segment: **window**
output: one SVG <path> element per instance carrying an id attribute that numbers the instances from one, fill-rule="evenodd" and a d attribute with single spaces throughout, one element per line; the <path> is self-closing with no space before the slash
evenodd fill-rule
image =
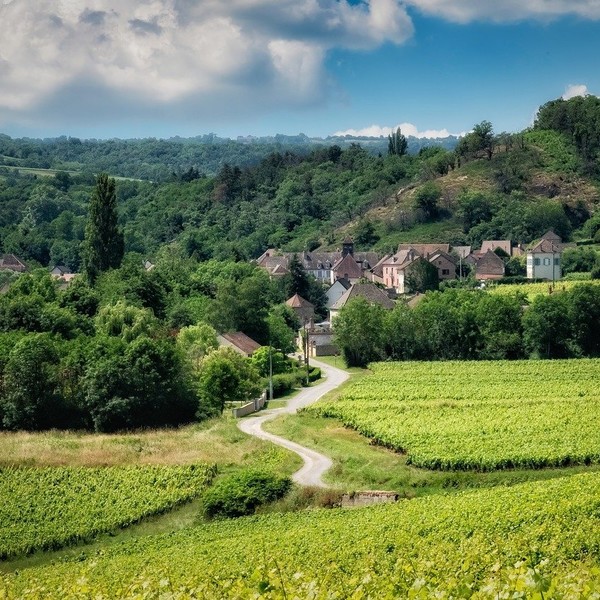
<path id="1" fill-rule="evenodd" d="M 554 264 L 555 266 L 559 266 L 560 264 L 560 259 L 559 257 L 555 257 L 554 260 Z"/>
<path id="2" fill-rule="evenodd" d="M 551 260 L 548 258 L 544 258 L 543 261 L 544 266 L 549 266 L 551 264 Z"/>
<path id="3" fill-rule="evenodd" d="M 534 259 L 534 263 L 536 266 L 540 266 L 541 264 L 541 259 L 537 258 Z"/>
<path id="4" fill-rule="evenodd" d="M 449 275 L 449 269 L 442 269 L 442 275 Z"/>

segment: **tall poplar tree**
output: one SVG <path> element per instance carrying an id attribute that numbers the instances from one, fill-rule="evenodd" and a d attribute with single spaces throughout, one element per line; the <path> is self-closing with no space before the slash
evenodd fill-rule
<path id="1" fill-rule="evenodd" d="M 397 128 L 395 132 L 392 132 L 392 134 L 388 135 L 388 155 L 393 155 L 402 156 L 406 154 L 408 149 L 408 143 L 405 136 L 401 132 L 400 128 Z"/>
<path id="2" fill-rule="evenodd" d="M 102 173 L 97 178 L 96 186 L 90 202 L 88 221 L 86 225 L 83 249 L 84 270 L 90 282 L 94 282 L 100 273 L 112 268 L 119 268 L 124 252 L 124 237 L 117 223 L 117 214 L 115 180 Z"/>

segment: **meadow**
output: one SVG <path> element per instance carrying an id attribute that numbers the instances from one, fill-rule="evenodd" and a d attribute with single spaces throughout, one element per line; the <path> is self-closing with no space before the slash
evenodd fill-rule
<path id="1" fill-rule="evenodd" d="M 498 469 L 560 467 L 600 462 L 600 431 L 597 426 L 600 415 L 600 359 L 578 359 L 549 361 L 437 362 L 375 363 L 372 367 L 373 374 L 353 380 L 335 400 L 320 402 L 306 410 L 311 414 L 340 419 L 344 425 L 354 429 L 378 443 L 406 455 L 408 464 L 427 469 L 488 471 Z"/>
<path id="2" fill-rule="evenodd" d="M 0 576 L 0 598 L 57 598 L 302 598 L 313 599 L 370 598 L 523 598 L 596 598 L 600 588 L 598 513 L 600 509 L 600 474 L 590 473 L 541 482 L 428 497 L 362 509 L 318 510 L 259 516 L 204 524 L 166 535 L 150 536 L 115 545 L 84 557 Z"/>

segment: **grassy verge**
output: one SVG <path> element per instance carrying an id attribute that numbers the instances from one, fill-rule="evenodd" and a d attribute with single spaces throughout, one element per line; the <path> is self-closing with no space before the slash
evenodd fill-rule
<path id="1" fill-rule="evenodd" d="M 600 471 L 600 466 L 534 470 L 520 469 L 482 473 L 476 472 L 447 472 L 419 469 L 406 464 L 406 456 L 375 445 L 355 431 L 345 428 L 339 420 L 317 417 L 304 413 L 297 415 L 287 415 L 265 424 L 263 429 L 323 453 L 332 458 L 334 465 L 324 478 L 330 484 L 352 490 L 384 490 L 395 491 L 407 497 L 427 495 L 445 490 L 511 485 L 527 481 L 542 480 L 583 472 Z"/>
<path id="2" fill-rule="evenodd" d="M 341 356 L 321 356 L 313 360 L 316 362 L 321 362 L 327 365 L 332 366 L 350 373 L 353 374 L 362 374 L 369 371 L 368 370 L 356 367 L 347 368 L 344 361 Z"/>
<path id="3" fill-rule="evenodd" d="M 119 434 L 93 434 L 81 432 L 52 431 L 39 433 L 17 432 L 0 432 L 0 466 L 91 466 L 159 464 L 164 465 L 178 465 L 204 463 L 217 465 L 219 472 L 241 467 L 260 466 L 272 466 L 284 474 L 292 474 L 301 464 L 300 459 L 294 454 L 264 441 L 246 435 L 239 430 L 235 419 L 227 416 L 175 429 L 148 430 Z"/>

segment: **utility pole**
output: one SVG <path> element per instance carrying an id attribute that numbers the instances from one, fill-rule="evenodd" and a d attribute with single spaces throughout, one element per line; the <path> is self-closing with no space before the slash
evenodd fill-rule
<path id="1" fill-rule="evenodd" d="M 271 341 L 269 338 L 269 401 L 270 403 L 273 399 L 273 371 L 272 354 L 272 350 Z"/>
<path id="2" fill-rule="evenodd" d="M 308 386 L 310 382 L 309 367 L 309 357 L 310 343 L 309 328 L 309 324 L 305 321 L 305 355 L 306 377 L 306 381 Z"/>

